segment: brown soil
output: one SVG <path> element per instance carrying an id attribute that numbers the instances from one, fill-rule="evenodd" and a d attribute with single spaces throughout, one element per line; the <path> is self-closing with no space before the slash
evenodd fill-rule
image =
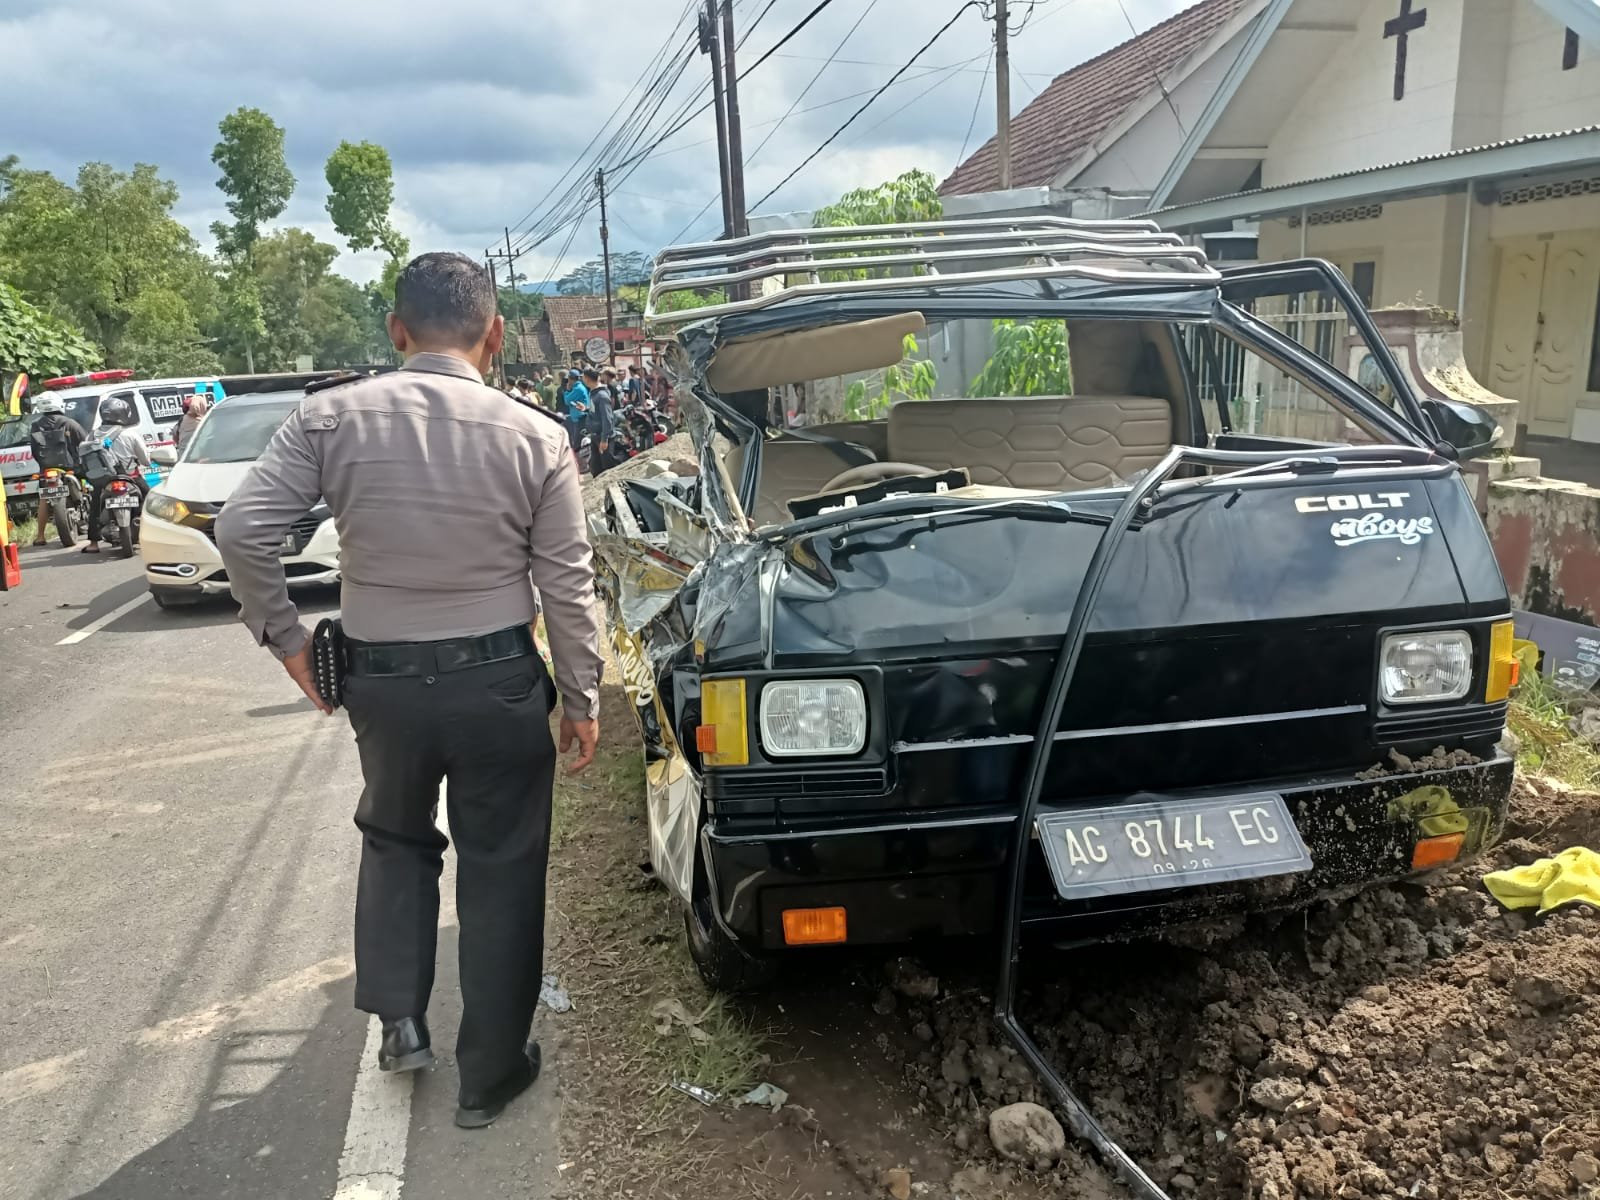
<path id="1" fill-rule="evenodd" d="M 1202 948 L 1145 942 L 1064 953 L 1030 952 L 1021 1016 L 1099 1120 L 1174 1197 L 1300 1200 L 1386 1196 L 1463 1200 L 1592 1195 L 1600 1134 L 1600 912 L 1580 905 L 1539 918 L 1504 913 L 1480 887 L 1481 873 L 1579 844 L 1600 845 L 1600 797 L 1519 778 L 1507 840 L 1484 861 L 1434 879 L 1251 924 L 1240 936 Z M 751 1063 L 751 1075 L 786 1088 L 791 1102 L 780 1112 L 702 1106 L 666 1087 L 684 1059 L 648 1029 L 650 1004 L 674 996 L 696 1014 L 708 1000 L 687 963 L 674 907 L 641 869 L 645 837 L 632 744 L 622 735 L 593 778 L 569 785 L 552 871 L 552 960 L 578 1007 L 559 1019 L 567 1195 L 615 1198 L 880 1197 L 905 1191 L 928 1200 L 1061 1197 L 1101 1200 L 1124 1195 L 1081 1144 L 1044 1174 L 1000 1163 L 987 1141 L 987 1115 L 997 1106 L 1042 1094 L 989 1019 L 994 947 L 951 947 L 909 966 L 874 953 L 815 957 L 762 1001 L 718 1013 L 714 1021 L 747 1022 L 765 1035 L 768 1060 Z M 630 718 L 616 689 L 607 689 L 608 729 L 628 732 Z"/>

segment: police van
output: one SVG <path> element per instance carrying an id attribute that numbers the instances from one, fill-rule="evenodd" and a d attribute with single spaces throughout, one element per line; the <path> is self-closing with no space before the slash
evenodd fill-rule
<path id="1" fill-rule="evenodd" d="M 95 426 L 100 404 L 111 396 L 129 401 L 138 417 L 134 427 L 150 450 L 174 445 L 174 431 L 183 414 L 183 405 L 202 378 L 134 380 L 132 370 L 110 370 L 45 380 L 41 387 L 62 400 L 66 415 L 90 432 Z M 0 484 L 13 520 L 22 520 L 36 512 L 40 466 L 33 458 L 29 438 L 32 416 L 25 414 L 0 420 Z"/>

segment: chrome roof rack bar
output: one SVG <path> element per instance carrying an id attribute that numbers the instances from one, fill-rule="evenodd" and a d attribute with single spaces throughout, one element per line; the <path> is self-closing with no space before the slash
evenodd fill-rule
<path id="1" fill-rule="evenodd" d="M 759 246 L 782 240 L 822 239 L 880 234 L 907 234 L 972 233 L 986 228 L 1016 233 L 1049 231 L 1060 232 L 1076 231 L 1090 234 L 1116 232 L 1161 234 L 1160 226 L 1149 220 L 1113 220 L 1097 221 L 1050 216 L 1028 217 L 1010 216 L 852 226 L 801 227 L 773 230 L 740 238 L 678 245 L 661 251 L 657 261 L 696 256 L 705 251 L 724 253 Z"/>
<path id="2" fill-rule="evenodd" d="M 646 303 L 646 323 L 661 329 L 764 308 L 786 301 L 873 291 L 1058 278 L 1196 287 L 1220 284 L 1221 274 L 1206 262 L 1204 252 L 1144 221 L 1091 222 L 1057 218 L 988 218 L 978 220 L 784 230 L 738 239 L 671 248 L 658 255 Z M 670 294 L 711 292 L 743 285 L 753 294 L 677 311 L 664 311 L 662 300 Z M 850 272 L 873 272 L 868 278 L 824 278 Z"/>
<path id="3" fill-rule="evenodd" d="M 1077 243 L 1110 246 L 1162 247 L 1191 249 L 1177 235 L 1153 235 L 1136 232 L 1100 232 L 1045 230 L 1016 234 L 990 233 L 938 234 L 900 238 L 883 237 L 828 241 L 802 239 L 736 253 L 712 254 L 694 258 L 661 255 L 656 266 L 663 277 L 709 268 L 731 268 L 740 264 L 767 263 L 786 258 L 804 260 L 863 252 L 910 251 L 923 246 L 926 253 L 948 254 L 970 247 L 983 247 L 977 257 L 1014 255 L 1067 240 Z"/>

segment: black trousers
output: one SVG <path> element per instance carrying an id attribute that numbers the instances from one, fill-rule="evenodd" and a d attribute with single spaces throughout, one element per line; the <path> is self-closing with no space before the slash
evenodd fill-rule
<path id="1" fill-rule="evenodd" d="M 429 676 L 350 676 L 343 696 L 358 743 L 365 786 L 354 818 L 364 837 L 355 915 L 356 1007 L 386 1018 L 422 1015 L 427 1008 L 434 979 L 440 877 L 447 840 L 433 822 L 441 781 L 447 781 L 446 812 L 457 855 L 456 903 L 459 926 L 459 969 L 463 1010 L 456 1051 L 462 1094 L 480 1094 L 503 1079 L 513 1067 L 529 1034 L 541 986 L 546 875 L 555 753 L 548 722 L 555 692 L 538 655 Z"/>

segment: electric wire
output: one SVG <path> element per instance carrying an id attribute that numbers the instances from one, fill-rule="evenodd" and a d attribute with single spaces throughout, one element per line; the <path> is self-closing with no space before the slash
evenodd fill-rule
<path id="1" fill-rule="evenodd" d="M 909 60 L 831 135 L 777 184 L 746 210 L 752 213 L 791 181 L 796 175 L 813 161 L 852 124 L 929 49 L 971 8 L 980 7 L 978 0 L 967 0 L 912 56 Z"/>
<path id="2" fill-rule="evenodd" d="M 964 139 L 956 160 L 958 166 L 965 161 L 967 148 L 974 130 L 978 113 L 983 97 L 989 70 L 993 66 L 994 48 L 992 44 L 990 51 L 975 99 L 971 115 Z"/>

